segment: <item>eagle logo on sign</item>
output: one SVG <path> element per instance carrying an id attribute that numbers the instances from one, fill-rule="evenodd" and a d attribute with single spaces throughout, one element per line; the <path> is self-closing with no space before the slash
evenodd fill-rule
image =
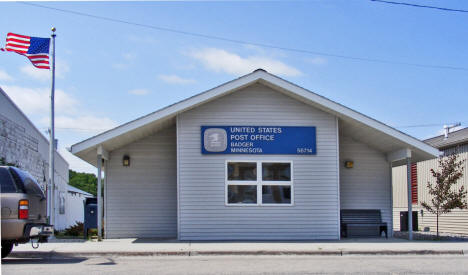
<path id="1" fill-rule="evenodd" d="M 222 152 L 226 150 L 227 148 L 227 134 L 226 130 L 219 128 L 209 128 L 211 129 L 206 129 L 204 133 L 204 149 L 209 152 Z"/>

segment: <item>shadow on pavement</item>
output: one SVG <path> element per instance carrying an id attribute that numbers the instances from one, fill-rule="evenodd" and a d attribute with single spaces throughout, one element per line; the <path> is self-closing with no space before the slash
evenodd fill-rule
<path id="1" fill-rule="evenodd" d="M 131 242 L 134 243 L 187 243 L 190 241 L 180 241 L 176 239 L 170 238 L 138 238 Z"/>
<path id="2" fill-rule="evenodd" d="M 98 263 L 95 265 L 116 265 L 117 263 L 116 264 L 114 260 L 110 258 L 106 258 L 108 262 Z"/>
<path id="3" fill-rule="evenodd" d="M 37 257 L 21 258 L 13 256 L 10 256 L 5 258 L 1 260 L 1 264 L 3 265 L 16 264 L 77 264 L 87 260 L 89 259 L 85 257 L 55 257 L 51 258 L 50 256 L 42 257 Z"/>

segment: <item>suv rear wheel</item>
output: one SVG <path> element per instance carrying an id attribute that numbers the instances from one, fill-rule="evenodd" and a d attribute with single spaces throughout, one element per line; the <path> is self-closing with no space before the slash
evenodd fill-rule
<path id="1" fill-rule="evenodd" d="M 13 248 L 13 242 L 5 241 L 1 241 L 1 258 L 3 258 L 7 257 L 12 250 Z"/>

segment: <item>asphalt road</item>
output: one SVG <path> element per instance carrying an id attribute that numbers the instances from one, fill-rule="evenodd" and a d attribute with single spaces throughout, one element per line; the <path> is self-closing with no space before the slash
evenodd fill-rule
<path id="1" fill-rule="evenodd" d="M 101 257 L 57 259 L 27 259 L 9 258 L 2 260 L 2 274 L 45 274 L 49 275 L 56 274 L 129 274 L 133 275 L 138 274 L 315 274 L 319 273 L 348 274 L 354 273 L 363 274 L 409 274 L 413 273 L 422 274 L 468 274 L 468 256 L 190 256 L 170 256 L 148 257 Z"/>

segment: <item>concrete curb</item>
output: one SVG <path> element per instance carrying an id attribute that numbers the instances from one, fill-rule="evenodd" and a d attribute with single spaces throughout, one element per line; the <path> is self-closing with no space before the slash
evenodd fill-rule
<path id="1" fill-rule="evenodd" d="M 462 250 L 390 250 L 368 251 L 343 251 L 339 250 L 329 251 L 277 251 L 259 250 L 257 251 L 97 251 L 70 252 L 40 251 L 16 252 L 12 252 L 9 257 L 14 258 L 39 258 L 43 259 L 66 258 L 92 257 L 111 256 L 264 256 L 287 255 L 291 255 L 304 256 L 308 255 L 313 256 L 348 256 L 363 255 L 367 256 L 374 255 L 456 255 L 468 255 L 468 251 Z"/>
<path id="2" fill-rule="evenodd" d="M 397 255 L 465 255 L 463 250 L 408 250 L 404 251 L 396 250 L 381 250 L 379 251 L 342 251 L 342 255 Z"/>

